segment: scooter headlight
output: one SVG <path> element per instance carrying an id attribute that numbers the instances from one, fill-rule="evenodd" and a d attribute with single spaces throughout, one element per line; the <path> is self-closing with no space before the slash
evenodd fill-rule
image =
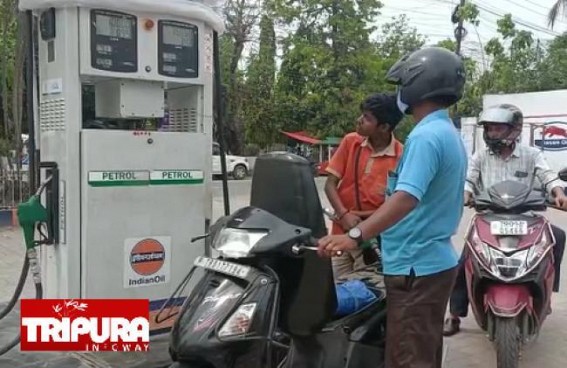
<path id="1" fill-rule="evenodd" d="M 521 278 L 528 272 L 527 261 L 529 250 L 520 251 L 507 255 L 498 250 L 491 248 L 491 270 L 493 274 L 505 280 L 509 280 Z"/>
<path id="2" fill-rule="evenodd" d="M 483 242 L 475 231 L 472 235 L 470 243 L 474 251 L 486 270 L 496 277 L 506 280 L 516 279 L 524 276 L 529 270 L 531 268 L 528 263 L 529 254 L 530 250 L 521 251 L 508 255 L 494 248 Z"/>
<path id="3" fill-rule="evenodd" d="M 513 280 L 518 279 L 524 276 L 536 267 L 542 259 L 543 254 L 549 249 L 550 244 L 548 241 L 548 237 L 544 231 L 539 242 L 535 244 L 527 250 L 520 251 L 507 255 L 495 249 L 491 249 L 493 265 L 495 275 L 507 280 Z"/>
<path id="4" fill-rule="evenodd" d="M 229 258 L 242 258 L 247 257 L 255 245 L 264 237 L 269 233 L 265 231 L 246 230 L 231 228 L 224 228 L 216 235 L 212 245 L 220 254 L 222 256 Z"/>
<path id="5" fill-rule="evenodd" d="M 550 244 L 545 230 L 542 234 L 540 241 L 529 249 L 527 259 L 527 267 L 530 268 L 535 267 L 542 258 L 542 256 L 550 246 Z"/>
<path id="6" fill-rule="evenodd" d="M 471 238 L 470 243 L 475 252 L 479 257 L 481 262 L 483 262 L 485 266 L 490 266 L 491 260 L 491 256 L 490 247 L 482 241 L 475 230 L 474 230 Z"/>
<path id="7" fill-rule="evenodd" d="M 240 306 L 230 317 L 224 324 L 222 328 L 220 329 L 219 334 L 220 337 L 226 337 L 242 335 L 248 333 L 253 320 L 254 314 L 256 310 L 257 303 L 248 303 Z"/>

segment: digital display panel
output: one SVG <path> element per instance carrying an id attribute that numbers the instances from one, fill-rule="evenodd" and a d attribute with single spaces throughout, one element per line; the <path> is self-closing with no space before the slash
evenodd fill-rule
<path id="1" fill-rule="evenodd" d="M 199 30 L 197 26 L 192 24 L 168 20 L 160 20 L 158 23 L 158 31 L 159 43 L 158 47 L 159 73 L 163 75 L 178 78 L 197 78 L 199 75 Z"/>
<path id="2" fill-rule="evenodd" d="M 164 44 L 174 46 L 189 47 L 193 47 L 194 45 L 195 30 L 191 28 L 186 27 L 182 27 L 170 25 L 164 25 L 163 30 L 163 40 Z"/>
<path id="3" fill-rule="evenodd" d="M 91 66 L 96 69 L 115 72 L 120 72 L 133 73 L 138 71 L 138 42 L 137 19 L 134 15 L 106 10 L 95 9 L 91 11 L 90 19 L 91 27 Z"/>
<path id="4" fill-rule="evenodd" d="M 113 16 L 105 14 L 96 14 L 96 31 L 97 35 L 119 38 L 131 40 L 133 37 L 134 31 L 133 27 L 135 23 L 129 17 L 121 16 Z"/>

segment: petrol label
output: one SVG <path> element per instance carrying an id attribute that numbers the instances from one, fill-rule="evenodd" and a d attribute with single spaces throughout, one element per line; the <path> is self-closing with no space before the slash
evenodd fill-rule
<path id="1" fill-rule="evenodd" d="M 204 173 L 200 170 L 155 170 L 153 171 L 105 171 L 89 172 L 89 185 L 96 187 L 121 186 L 137 186 L 160 185 L 177 185 L 200 184 L 204 183 Z"/>
<path id="2" fill-rule="evenodd" d="M 98 186 L 133 186 L 148 185 L 150 177 L 149 171 L 97 171 L 95 172 L 89 172 L 89 185 L 97 187 Z"/>
<path id="3" fill-rule="evenodd" d="M 203 171 L 199 170 L 156 170 L 151 172 L 150 181 L 152 185 L 163 185 L 186 184 L 199 184 L 204 182 L 204 176 Z"/>

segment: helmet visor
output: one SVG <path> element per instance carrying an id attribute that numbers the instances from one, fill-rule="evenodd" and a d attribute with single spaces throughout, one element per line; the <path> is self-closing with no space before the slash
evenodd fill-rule
<path id="1" fill-rule="evenodd" d="M 516 117 L 514 116 L 514 112 L 508 109 L 503 108 L 499 107 L 489 108 L 484 110 L 481 114 L 479 118 L 479 124 L 483 125 L 484 124 L 491 123 L 508 124 L 512 125 L 516 124 Z"/>

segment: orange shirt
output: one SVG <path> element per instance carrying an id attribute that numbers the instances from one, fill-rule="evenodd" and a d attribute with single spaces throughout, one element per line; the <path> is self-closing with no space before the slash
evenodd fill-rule
<path id="1" fill-rule="evenodd" d="M 338 193 L 344 206 L 350 210 L 359 210 L 363 211 L 376 210 L 384 203 L 387 184 L 388 172 L 395 170 L 403 150 L 403 145 L 393 137 L 389 146 L 381 152 L 374 152 L 366 139 L 355 132 L 345 136 L 336 152 L 332 157 L 326 170 L 329 173 L 339 178 Z M 358 173 L 359 195 L 361 208 L 357 209 L 355 189 L 355 163 L 357 152 L 360 147 L 360 153 L 358 167 Z M 332 234 L 341 234 L 345 232 L 338 223 L 333 222 Z"/>

